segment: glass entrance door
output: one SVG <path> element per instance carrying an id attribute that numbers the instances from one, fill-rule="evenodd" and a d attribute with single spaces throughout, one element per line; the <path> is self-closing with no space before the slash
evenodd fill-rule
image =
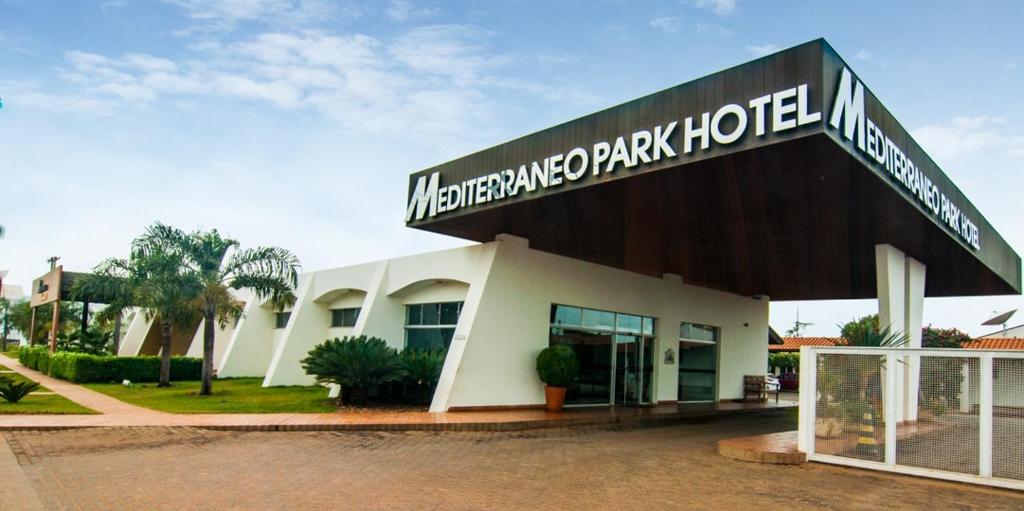
<path id="1" fill-rule="evenodd" d="M 615 396 L 614 403 L 622 405 L 638 405 L 650 402 L 650 390 L 652 382 L 653 366 L 652 343 L 642 336 L 626 335 L 615 335 L 616 342 L 615 363 Z"/>
<path id="2" fill-rule="evenodd" d="M 612 335 L 598 332 L 560 330 L 551 334 L 552 344 L 559 344 L 568 346 L 575 352 L 580 363 L 580 370 L 577 378 L 567 389 L 565 403 L 571 405 L 589 405 L 600 404 L 607 405 L 612 391 Z"/>

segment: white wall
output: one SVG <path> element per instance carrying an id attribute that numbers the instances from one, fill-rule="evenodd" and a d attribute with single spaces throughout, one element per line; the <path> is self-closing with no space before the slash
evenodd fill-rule
<path id="1" fill-rule="evenodd" d="M 533 250 L 521 239 L 502 235 L 496 242 L 311 273 L 302 275 L 289 327 L 275 332 L 282 340 L 274 347 L 273 311 L 250 305 L 229 346 L 220 373 L 226 376 L 258 374 L 259 367 L 264 367 L 264 386 L 311 384 L 314 378 L 304 373 L 299 363 L 313 346 L 334 335 L 367 335 L 383 338 L 398 350 L 404 347 L 405 304 L 465 301 L 431 410 L 444 410 L 455 407 L 543 404 L 543 386 L 535 374 L 535 355 L 549 344 L 550 305 L 562 304 L 656 317 L 655 368 L 655 400 L 674 401 L 677 396 L 677 364 L 664 364 L 665 351 L 671 349 L 678 363 L 678 328 L 685 321 L 720 327 L 718 399 L 742 398 L 742 376 L 766 372 L 767 354 L 768 301 L 687 285 L 677 277 L 655 278 Z M 362 306 L 354 329 L 330 329 L 330 308 Z"/>
<path id="2" fill-rule="evenodd" d="M 746 374 L 765 374 L 767 358 L 768 302 L 682 284 L 677 278 L 659 279 L 529 249 L 523 240 L 507 239 L 494 243 L 495 257 L 486 279 L 473 320 L 464 339 L 458 336 L 464 329 L 457 329 L 453 346 L 461 342 L 465 346 L 447 397 L 440 386 L 431 409 L 435 411 L 456 407 L 541 404 L 544 400 L 542 384 L 536 376 L 535 359 L 540 350 L 547 346 L 551 305 L 556 303 L 656 317 L 656 399 L 660 401 L 676 400 L 677 394 L 678 366 L 663 363 L 666 349 L 674 350 L 678 362 L 678 330 L 680 322 L 689 321 L 721 327 L 718 399 L 742 398 L 742 377 Z M 449 359 L 460 350 L 450 350 Z"/>

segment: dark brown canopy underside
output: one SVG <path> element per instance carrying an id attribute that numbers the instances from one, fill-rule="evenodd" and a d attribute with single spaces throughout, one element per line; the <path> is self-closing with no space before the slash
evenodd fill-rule
<path id="1" fill-rule="evenodd" d="M 680 274 L 686 283 L 746 295 L 767 295 L 774 300 L 852 299 L 876 297 L 874 246 L 887 242 L 928 265 L 926 296 L 951 296 L 1009 294 L 1018 292 L 945 231 L 827 136 L 821 134 L 559 193 L 430 222 L 417 227 L 485 243 L 502 232 L 528 238 L 532 248 L 647 275 Z"/>

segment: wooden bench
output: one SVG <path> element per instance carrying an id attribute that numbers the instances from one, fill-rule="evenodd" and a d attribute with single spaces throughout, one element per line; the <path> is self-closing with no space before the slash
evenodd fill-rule
<path id="1" fill-rule="evenodd" d="M 744 375 L 744 388 L 743 401 L 747 401 L 747 395 L 755 395 L 758 401 L 767 401 L 769 392 L 775 392 L 775 402 L 778 403 L 779 395 L 779 388 L 769 388 L 767 381 L 764 375 Z"/>

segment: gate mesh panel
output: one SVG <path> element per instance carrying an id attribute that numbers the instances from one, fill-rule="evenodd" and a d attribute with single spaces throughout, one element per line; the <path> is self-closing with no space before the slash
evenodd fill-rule
<path id="1" fill-rule="evenodd" d="M 917 412 L 917 421 L 906 421 L 897 426 L 896 464 L 901 465 L 968 474 L 979 474 L 979 429 L 978 408 L 979 360 L 975 357 L 956 357 L 911 355 L 899 358 L 905 371 L 916 371 L 919 376 L 919 386 Z"/>
<path id="2" fill-rule="evenodd" d="M 1001 358 L 995 357 L 993 363 L 993 476 L 999 478 L 1024 480 L 1024 358 Z"/>
<path id="3" fill-rule="evenodd" d="M 885 371 L 885 357 L 877 355 L 843 354 L 820 354 L 817 358 L 817 370 L 815 418 L 815 452 L 819 453 L 870 461 L 884 461 L 884 427 L 882 395 L 882 383 Z"/>

